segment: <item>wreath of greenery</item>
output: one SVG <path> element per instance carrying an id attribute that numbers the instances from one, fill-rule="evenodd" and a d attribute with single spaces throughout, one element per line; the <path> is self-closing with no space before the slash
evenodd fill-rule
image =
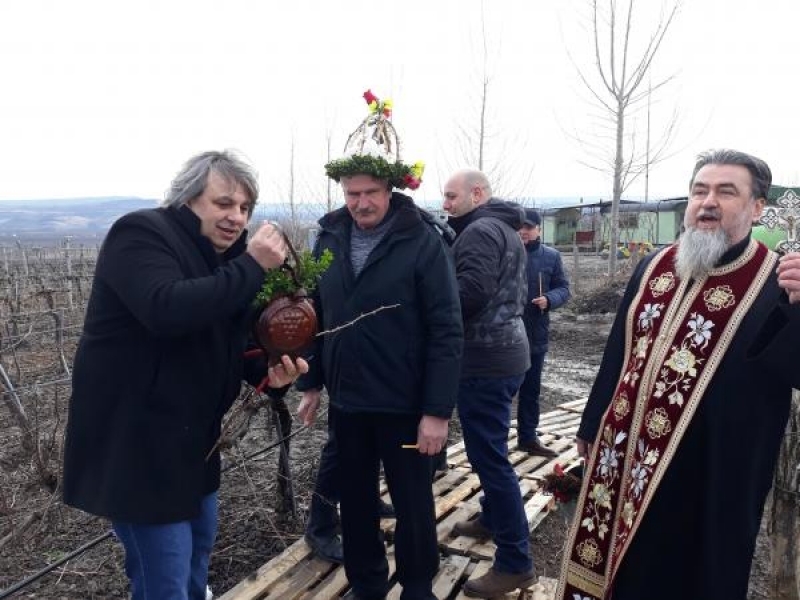
<path id="1" fill-rule="evenodd" d="M 326 175 L 337 182 L 343 177 L 349 177 L 357 175 L 369 175 L 375 178 L 388 180 L 392 187 L 399 189 L 413 188 L 414 182 L 414 174 L 411 166 L 400 162 L 390 163 L 383 158 L 371 155 L 353 155 L 349 157 L 336 159 L 325 165 Z"/>

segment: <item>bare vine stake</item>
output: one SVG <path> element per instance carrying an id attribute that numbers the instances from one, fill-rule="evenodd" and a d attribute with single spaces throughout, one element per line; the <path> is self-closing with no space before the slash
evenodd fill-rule
<path id="1" fill-rule="evenodd" d="M 2 363 L 0 361 L 0 380 L 8 393 L 2 394 L 4 400 L 22 433 L 23 448 L 29 453 L 35 451 L 36 445 L 33 440 L 30 421 L 22 404 L 21 400 Z"/>
<path id="2" fill-rule="evenodd" d="M 322 331 L 316 334 L 316 338 L 338 332 L 353 325 L 364 318 L 378 313 L 385 310 L 400 307 L 400 303 L 391 305 L 379 307 L 367 313 L 363 313 L 354 319 L 341 325 L 329 330 Z"/>

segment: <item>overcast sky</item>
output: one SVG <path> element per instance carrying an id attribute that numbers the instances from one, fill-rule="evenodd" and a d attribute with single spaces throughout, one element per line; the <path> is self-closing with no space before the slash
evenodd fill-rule
<path id="1" fill-rule="evenodd" d="M 238 148 L 259 169 L 263 201 L 284 200 L 289 188 L 290 152 L 294 140 L 296 200 L 321 201 L 325 194 L 326 139 L 331 136 L 334 156 L 367 112 L 361 96 L 365 88 L 395 101 L 394 123 L 402 139 L 405 160 L 425 160 L 428 169 L 417 199 L 437 199 L 450 169 L 468 166 L 463 131 L 475 131 L 482 58 L 481 23 L 486 32 L 492 162 L 501 156 L 508 193 L 538 197 L 611 195 L 611 176 L 583 164 L 592 159 L 583 144 L 603 133 L 575 68 L 595 76 L 584 0 L 485 0 L 467 0 L 405 0 L 401 2 L 298 0 L 287 2 L 259 0 L 28 0 L 0 2 L 0 199 L 125 195 L 160 198 L 185 158 L 206 149 Z M 673 81 L 654 96 L 650 128 L 654 139 L 674 110 L 679 117 L 670 157 L 650 170 L 650 197 L 683 195 L 696 152 L 712 147 L 734 147 L 760 156 L 772 165 L 776 183 L 800 184 L 799 143 L 800 3 L 796 0 L 685 0 L 652 69 L 652 82 L 674 75 Z M 657 19 L 662 0 L 640 0 L 635 22 L 637 30 L 648 35 Z M 629 187 L 629 196 L 644 195 L 642 178 Z M 638 124 L 637 143 L 644 145 L 644 128 Z"/>

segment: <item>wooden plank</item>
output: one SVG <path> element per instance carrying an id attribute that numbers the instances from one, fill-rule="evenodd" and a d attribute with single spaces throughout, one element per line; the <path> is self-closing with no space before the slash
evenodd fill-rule
<path id="1" fill-rule="evenodd" d="M 566 418 L 574 418 L 575 414 L 574 411 L 565 409 L 558 408 L 558 409 L 541 414 L 539 423 L 541 427 L 541 425 L 559 421 Z"/>
<path id="2" fill-rule="evenodd" d="M 579 399 L 566 402 L 558 405 L 558 408 L 578 413 L 582 413 L 587 403 L 587 399 Z"/>
<path id="3" fill-rule="evenodd" d="M 545 419 L 541 419 L 537 429 L 542 432 L 546 432 L 556 427 L 565 423 L 575 422 L 579 422 L 582 416 L 573 412 L 564 411 L 552 416 L 552 417 Z"/>
<path id="4" fill-rule="evenodd" d="M 468 579 L 477 579 L 486 573 L 491 567 L 491 563 L 488 561 L 472 561 L 471 570 L 468 570 Z M 454 597 L 458 600 L 466 600 L 468 597 L 460 590 L 458 594 Z"/>
<path id="5" fill-rule="evenodd" d="M 453 526 L 458 522 L 470 519 L 479 510 L 479 506 L 475 503 L 464 503 L 448 515 L 445 519 L 441 520 L 437 523 L 437 539 L 442 549 L 446 549 L 448 540 L 450 538 Z"/>
<path id="6" fill-rule="evenodd" d="M 446 556 L 434 581 L 434 593 L 439 597 L 465 598 L 461 586 L 465 579 L 479 577 L 491 567 L 496 546 L 490 541 L 482 543 L 470 538 L 451 536 L 453 526 L 459 521 L 471 518 L 480 510 L 480 481 L 472 470 L 462 441 L 447 448 L 449 471 L 437 474 L 433 484 L 437 521 L 437 540 Z M 222 596 L 218 600 L 262 600 L 266 598 L 308 599 L 315 598 L 326 599 L 339 598 L 349 587 L 344 568 L 313 557 L 310 549 L 301 538 Z M 573 439 L 585 401 L 581 400 L 565 403 L 542 415 L 541 440 L 560 455 L 552 459 L 534 456 L 515 450 L 518 432 L 515 427 L 509 430 L 509 459 L 518 477 L 529 529 L 534 530 L 546 516 L 554 500 L 540 491 L 540 480 L 558 461 L 568 469 L 579 461 Z M 553 584 L 543 579 L 529 590 L 505 595 L 506 599 L 551 600 Z M 396 521 L 384 519 L 380 524 L 387 532 L 390 572 L 394 578 L 395 563 L 391 541 Z M 394 600 L 399 599 L 401 588 L 395 581 L 387 596 Z M 390 501 L 384 480 L 381 487 L 383 499 Z"/>
<path id="7" fill-rule="evenodd" d="M 461 580 L 468 566 L 470 561 L 468 557 L 453 555 L 445 558 L 441 563 L 439 572 L 433 582 L 433 593 L 436 598 L 447 598 L 459 588 Z"/>
<path id="8" fill-rule="evenodd" d="M 471 473 L 456 487 L 448 492 L 444 497 L 435 499 L 435 508 L 437 519 L 451 511 L 456 505 L 465 499 L 475 494 L 480 488 L 480 482 L 477 475 Z"/>
<path id="9" fill-rule="evenodd" d="M 579 429 L 580 423 L 579 419 L 568 422 L 560 423 L 554 426 L 546 432 L 556 438 L 562 438 L 564 437 L 573 438 Z"/>
<path id="10" fill-rule="evenodd" d="M 552 495 L 537 492 L 534 496 L 529 499 L 525 504 L 525 510 L 526 518 L 529 524 L 529 530 L 533 531 L 541 522 L 554 505 L 554 500 Z"/>
<path id="11" fill-rule="evenodd" d="M 573 459 L 577 457 L 577 448 L 573 446 L 556 457 L 548 461 L 532 472 L 529 476 L 535 479 L 540 479 L 546 474 L 551 473 L 556 463 L 560 464 L 563 466 L 570 463 Z"/>
<path id="12" fill-rule="evenodd" d="M 528 458 L 524 461 L 515 466 L 515 470 L 518 477 L 523 478 L 530 477 L 530 474 L 546 463 L 550 460 L 546 457 L 532 455 L 528 455 Z"/>
<path id="13" fill-rule="evenodd" d="M 343 566 L 337 566 L 330 574 L 321 581 L 319 585 L 307 591 L 301 598 L 304 600 L 315 598 L 323 599 L 330 598 L 335 598 L 343 594 L 348 587 L 348 582 L 345 571 Z"/>
<path id="14" fill-rule="evenodd" d="M 257 571 L 246 578 L 222 596 L 218 600 L 238 600 L 259 599 L 274 586 L 276 582 L 300 562 L 309 558 L 311 554 L 311 550 L 302 538 L 301 538 L 279 555 L 260 567 Z"/>
<path id="15" fill-rule="evenodd" d="M 532 595 L 530 600 L 554 600 L 557 589 L 558 580 L 553 578 L 539 577 L 538 581 L 531 589 Z"/>
<path id="16" fill-rule="evenodd" d="M 299 598 L 323 576 L 332 570 L 335 566 L 330 563 L 314 557 L 313 559 L 299 564 L 293 571 L 287 572 L 286 576 L 278 581 L 269 591 L 269 596 L 289 600 L 295 600 Z"/>

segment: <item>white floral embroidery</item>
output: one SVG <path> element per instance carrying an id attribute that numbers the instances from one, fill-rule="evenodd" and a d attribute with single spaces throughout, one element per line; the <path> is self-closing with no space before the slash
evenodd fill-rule
<path id="1" fill-rule="evenodd" d="M 573 596 L 573 600 L 593 600 L 593 598 L 589 596 L 582 596 L 578 593 L 574 593 Z"/>
<path id="2" fill-rule="evenodd" d="M 660 317 L 663 306 L 662 304 L 645 304 L 643 310 L 638 317 L 640 329 L 645 330 L 649 329 L 652 325 L 654 320 Z"/>
<path id="3" fill-rule="evenodd" d="M 633 494 L 636 498 L 640 497 L 645 485 L 648 480 L 648 473 L 646 468 L 640 462 L 636 462 L 631 473 L 632 480 L 631 483 Z"/>
<path id="4" fill-rule="evenodd" d="M 686 326 L 689 330 L 683 337 L 679 345 L 672 346 L 670 355 L 664 363 L 659 375 L 659 380 L 654 383 L 653 397 L 658 398 L 666 397 L 671 405 L 683 407 L 694 385 L 700 368 L 706 361 L 704 355 L 712 336 L 712 330 L 715 326 L 714 322 L 697 312 L 692 312 Z"/>
<path id="5" fill-rule="evenodd" d="M 613 449 L 608 447 L 602 448 L 600 459 L 600 467 L 599 471 L 601 475 L 605 476 L 609 474 L 611 470 L 616 469 L 618 465 L 617 452 Z"/>
<path id="6" fill-rule="evenodd" d="M 590 489 L 580 525 L 589 532 L 597 531 L 597 535 L 602 541 L 610 529 L 609 525 L 613 516 L 612 511 L 612 498 L 615 494 L 613 487 L 614 481 L 620 478 L 619 467 L 619 461 L 624 455 L 625 448 L 620 446 L 627 438 L 627 432 L 614 430 L 611 426 L 606 425 L 601 436 L 599 449 L 600 457 L 595 467 L 594 472 L 600 480 L 595 482 Z"/>
<path id="7" fill-rule="evenodd" d="M 692 313 L 688 326 L 691 332 L 690 336 L 694 346 L 701 346 L 701 349 L 706 347 L 711 337 L 711 329 L 716 325 L 710 320 L 706 319 L 700 314 L 696 313 Z"/>
<path id="8" fill-rule="evenodd" d="M 660 453 L 658 449 L 654 448 L 646 452 L 643 464 L 650 466 L 655 465 L 659 457 Z"/>
<path id="9" fill-rule="evenodd" d="M 670 405 L 676 404 L 680 407 L 682 407 L 684 403 L 684 396 L 680 391 L 676 390 L 668 396 L 668 398 Z"/>

